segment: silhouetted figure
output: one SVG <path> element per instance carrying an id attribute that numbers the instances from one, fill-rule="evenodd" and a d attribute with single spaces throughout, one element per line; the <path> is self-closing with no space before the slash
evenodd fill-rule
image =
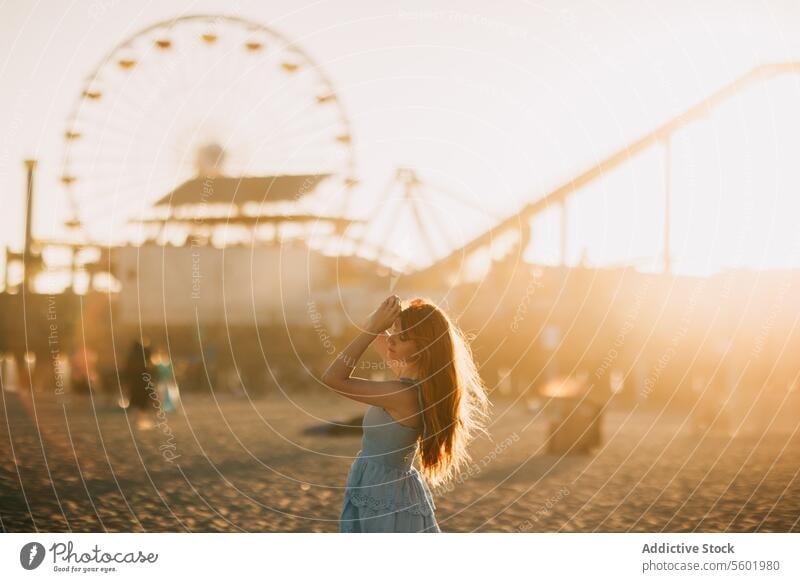
<path id="1" fill-rule="evenodd" d="M 130 351 L 124 373 L 125 380 L 128 390 L 129 405 L 128 410 L 134 414 L 137 426 L 147 429 L 148 419 L 142 419 L 140 413 L 152 409 L 152 400 L 149 392 L 154 389 L 154 380 L 151 359 L 151 351 L 147 343 L 143 344 L 135 340 Z"/>

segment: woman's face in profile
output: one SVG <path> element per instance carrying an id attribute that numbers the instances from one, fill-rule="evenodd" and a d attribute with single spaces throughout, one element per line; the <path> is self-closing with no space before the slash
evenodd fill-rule
<path id="1" fill-rule="evenodd" d="M 399 317 L 388 330 L 389 336 L 387 341 L 388 351 L 388 356 L 390 361 L 411 363 L 415 357 L 417 350 L 415 342 L 408 337 L 400 328 L 400 322 Z"/>

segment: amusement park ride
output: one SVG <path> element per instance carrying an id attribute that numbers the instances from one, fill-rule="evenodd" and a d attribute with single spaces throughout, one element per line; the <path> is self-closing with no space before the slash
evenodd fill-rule
<path id="1" fill-rule="evenodd" d="M 351 194 L 357 184 L 350 122 L 329 79 L 307 54 L 275 31 L 237 17 L 191 16 L 153 25 L 117 45 L 90 74 L 66 124 L 61 179 L 71 211 L 59 240 L 34 240 L 30 228 L 35 160 L 28 163 L 28 223 L 24 253 L 7 253 L 6 266 L 24 262 L 28 289 L 44 270 L 52 277 L 60 268 L 70 271 L 68 288 L 100 289 L 120 290 L 114 263 L 119 253 L 153 244 L 160 247 L 262 245 L 277 249 L 283 244 L 302 240 L 312 250 L 341 260 L 350 256 L 363 274 L 362 262 L 372 263 L 372 270 L 407 274 L 454 247 L 438 219 L 447 214 L 443 199 L 491 219 L 498 219 L 464 198 L 423 183 L 411 169 L 400 169 L 388 185 L 371 218 L 353 218 Z M 406 236 L 423 241 L 415 256 L 426 258 L 420 263 L 398 255 L 389 243 L 398 215 L 407 214 L 412 222 Z M 69 249 L 72 259 L 67 266 L 45 265 L 41 258 L 44 247 Z M 440 199 L 433 210 L 420 211 L 420 197 Z M 6 275 L 6 290 L 16 288 Z"/>
<path id="2" fill-rule="evenodd" d="M 464 280 L 464 267 L 479 256 L 489 256 L 488 270 L 519 264 L 531 240 L 531 218 L 553 206 L 561 208 L 561 263 L 564 267 L 567 235 L 566 202 L 575 192 L 648 148 L 662 145 L 665 165 L 664 270 L 670 272 L 670 141 L 673 134 L 753 83 L 782 74 L 800 72 L 800 63 L 788 63 L 760 66 L 511 215 L 503 218 L 464 197 L 424 181 L 412 169 L 400 168 L 377 199 L 372 216 L 355 216 L 352 194 L 358 189 L 352 127 L 331 82 L 309 55 L 280 34 L 257 23 L 229 16 L 189 16 L 152 25 L 117 45 L 90 74 L 66 124 L 61 179 L 71 211 L 60 237 L 37 240 L 32 233 L 36 161 L 27 159 L 27 195 L 24 250 L 6 253 L 0 350 L 15 353 L 18 361 L 31 350 L 46 356 L 52 331 L 48 316 L 56 309 L 80 318 L 88 297 L 105 301 L 108 321 L 112 302 L 120 324 L 139 331 L 167 326 L 215 328 L 309 326 L 309 306 L 324 313 L 333 336 L 343 329 L 347 314 L 400 287 L 435 299 L 450 295 Z M 483 227 L 477 237 L 458 232 L 451 209 L 474 214 Z M 38 278 L 60 276 L 65 290 L 57 296 L 35 293 Z M 487 303 L 497 306 L 504 277 L 487 277 Z M 54 265 L 43 259 L 48 249 L 65 250 L 70 260 Z M 60 316 L 61 348 L 69 349 L 66 330 L 77 325 Z M 18 283 L 10 279 L 10 265 L 23 273 Z"/>
<path id="3" fill-rule="evenodd" d="M 396 288 L 400 275 L 410 275 L 415 264 L 388 244 L 398 215 L 408 215 L 405 236 L 423 241 L 423 248 L 411 250 L 416 257 L 436 257 L 449 248 L 433 245 L 441 216 L 423 217 L 417 196 L 447 196 L 461 206 L 466 202 L 425 185 L 411 170 L 399 170 L 370 217 L 354 216 L 352 194 L 358 186 L 351 124 L 330 80 L 309 55 L 282 35 L 257 23 L 229 16 L 189 16 L 153 25 L 122 41 L 99 62 L 77 97 L 63 132 L 64 155 L 60 176 L 70 211 L 59 236 L 36 239 L 33 234 L 35 160 L 26 161 L 28 176 L 25 242 L 22 253 L 6 252 L 0 349 L 17 353 L 47 352 L 47 333 L 25 335 L 26 328 L 48 330 L 47 315 L 58 304 L 61 350 L 69 350 L 66 328 L 74 329 L 83 304 L 106 303 L 106 321 L 113 310 L 119 329 L 195 326 L 309 325 L 308 306 L 331 313 L 327 324 L 334 333 L 346 322 L 342 313 Z M 51 296 L 42 292 L 42 281 L 61 281 L 63 290 Z M 61 261 L 48 259 L 54 250 L 60 251 Z M 10 275 L 22 271 L 21 281 Z"/>
<path id="4" fill-rule="evenodd" d="M 358 186 L 350 122 L 330 80 L 309 55 L 282 35 L 257 23 L 235 17 L 198 15 L 157 23 L 124 40 L 105 56 L 89 76 L 66 124 L 61 179 L 71 211 L 58 240 L 36 240 L 32 232 L 35 160 L 27 160 L 28 183 L 24 250 L 20 253 L 6 251 L 5 290 L 15 290 L 7 267 L 24 263 L 26 288 L 31 289 L 38 274 L 59 269 L 42 261 L 43 248 L 66 248 L 71 254 L 68 288 L 76 289 L 79 276 L 88 281 L 86 289 L 115 287 L 114 253 L 120 248 L 148 245 L 169 246 L 280 244 L 299 240 L 325 255 L 373 262 L 373 271 L 400 273 L 415 280 L 450 282 L 472 253 L 514 240 L 518 255 L 530 242 L 530 219 L 551 206 L 561 207 L 561 264 L 567 239 L 566 200 L 575 192 L 649 147 L 663 145 L 666 178 L 664 268 L 669 273 L 670 139 L 675 132 L 759 80 L 800 71 L 798 62 L 761 65 L 542 197 L 538 197 L 511 216 L 500 217 L 460 195 L 425 183 L 411 169 L 401 168 L 383 191 L 373 215 L 360 220 L 351 214 L 352 191 Z M 483 233 L 469 240 L 456 240 L 448 232 L 446 215 L 453 204 L 485 217 Z M 409 254 L 398 253 L 394 235 L 415 246 Z M 397 217 L 405 214 L 411 219 L 400 228 Z"/>

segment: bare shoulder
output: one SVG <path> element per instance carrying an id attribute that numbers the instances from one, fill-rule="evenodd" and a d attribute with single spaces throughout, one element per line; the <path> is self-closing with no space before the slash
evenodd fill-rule
<path id="1" fill-rule="evenodd" d="M 386 408 L 399 409 L 401 410 L 410 407 L 418 407 L 415 387 L 411 388 L 406 384 L 398 380 L 388 380 L 381 382 L 384 386 L 384 390 L 387 395 L 388 400 Z"/>
<path id="2" fill-rule="evenodd" d="M 384 407 L 387 412 L 399 423 L 412 428 L 416 428 L 420 423 L 419 414 L 420 416 L 419 403 L 416 387 L 411 387 L 398 381 L 401 387 L 393 401 L 390 405 Z"/>

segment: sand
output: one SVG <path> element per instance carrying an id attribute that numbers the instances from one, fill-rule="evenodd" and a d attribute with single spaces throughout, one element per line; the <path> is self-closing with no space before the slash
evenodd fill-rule
<path id="1" fill-rule="evenodd" d="M 106 399 L 36 394 L 35 404 L 22 402 L 16 393 L 4 392 L 0 417 L 0 524 L 6 532 L 165 531 L 336 532 L 346 473 L 359 447 L 360 435 L 336 436 L 303 433 L 309 425 L 328 419 L 345 419 L 365 408 L 331 393 L 306 392 L 289 397 L 277 394 L 253 401 L 204 395 L 184 396 L 183 410 L 166 416 L 166 433 L 157 426 L 144 430 L 132 425 L 125 413 Z M 800 396 L 794 395 L 777 416 L 770 414 L 748 421 L 736 435 L 692 431 L 685 416 L 653 410 L 615 408 L 605 414 L 605 445 L 588 455 L 558 456 L 545 454 L 546 417 L 511 399 L 495 401 L 491 441 L 484 438 L 472 444 L 473 463 L 452 488 L 436 490 L 437 518 L 444 532 L 626 532 L 751 532 L 800 531 L 800 436 L 797 431 Z"/>

